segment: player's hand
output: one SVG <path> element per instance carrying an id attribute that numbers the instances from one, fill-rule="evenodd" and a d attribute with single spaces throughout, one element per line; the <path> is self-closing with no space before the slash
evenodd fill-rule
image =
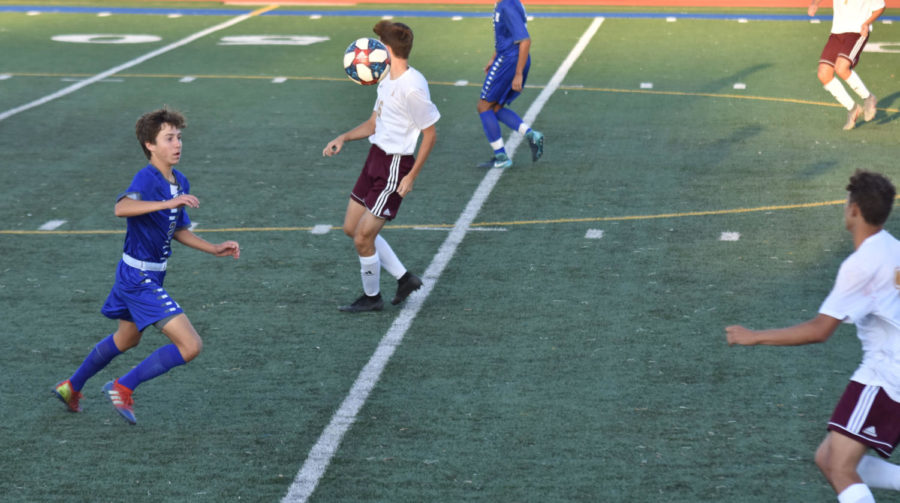
<path id="1" fill-rule="evenodd" d="M 494 58 L 492 58 L 485 67 L 484 69 L 484 73 L 487 74 L 493 64 L 494 60 Z"/>
<path id="2" fill-rule="evenodd" d="M 323 156 L 330 157 L 340 152 L 344 143 L 344 141 L 338 137 L 333 140 L 327 144 L 323 151 Z"/>
<path id="3" fill-rule="evenodd" d="M 753 336 L 753 331 L 739 325 L 733 325 L 725 328 L 726 332 L 726 338 L 729 345 L 754 345 Z"/>
<path id="4" fill-rule="evenodd" d="M 870 27 L 868 23 L 866 23 L 862 25 L 860 33 L 861 37 L 861 38 L 865 39 L 868 36 Z"/>
<path id="5" fill-rule="evenodd" d="M 189 194 L 183 194 L 170 200 L 169 199 L 171 209 L 178 208 L 183 206 L 187 206 L 193 208 L 199 207 L 199 200 L 196 196 Z"/>
<path id="6" fill-rule="evenodd" d="M 517 92 L 521 92 L 523 87 L 523 78 L 522 74 L 518 73 L 513 78 L 511 86 L 512 90 Z"/>
<path id="7" fill-rule="evenodd" d="M 238 242 L 234 241 L 228 241 L 215 245 L 215 249 L 213 254 L 218 257 L 232 256 L 234 259 L 238 259 L 240 256 L 240 248 Z"/>
<path id="8" fill-rule="evenodd" d="M 413 180 L 408 177 L 404 177 L 398 185 L 397 192 L 401 197 L 404 197 L 413 190 Z"/>

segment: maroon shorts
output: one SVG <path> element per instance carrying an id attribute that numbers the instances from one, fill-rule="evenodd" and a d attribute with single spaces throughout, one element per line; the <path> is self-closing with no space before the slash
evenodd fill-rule
<path id="1" fill-rule="evenodd" d="M 867 42 L 868 37 L 862 39 L 859 33 L 843 33 L 837 34 L 831 33 L 818 62 L 834 66 L 838 57 L 842 57 L 850 61 L 852 68 L 856 66 L 859 60 L 860 55 Z"/>
<path id="2" fill-rule="evenodd" d="M 412 155 L 387 154 L 374 143 L 371 147 L 363 169 L 351 193 L 351 197 L 364 206 L 377 217 L 389 220 L 395 219 L 403 198 L 396 192 L 399 183 L 412 169 L 415 159 Z"/>
<path id="3" fill-rule="evenodd" d="M 870 447 L 887 459 L 900 441 L 900 403 L 893 401 L 881 387 L 865 385 L 851 380 L 834 411 L 828 425 L 828 429 L 852 438 Z"/>

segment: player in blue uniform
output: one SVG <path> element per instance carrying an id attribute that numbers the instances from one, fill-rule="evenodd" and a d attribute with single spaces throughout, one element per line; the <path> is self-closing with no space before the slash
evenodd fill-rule
<path id="1" fill-rule="evenodd" d="M 202 341 L 180 306 L 171 298 L 163 287 L 167 261 L 172 252 L 171 243 L 173 238 L 186 246 L 218 256 L 239 257 L 240 247 L 234 240 L 212 245 L 189 230 L 190 222 L 185 207 L 198 208 L 199 200 L 191 194 L 188 179 L 173 167 L 180 161 L 182 149 L 181 131 L 185 126 L 185 118 L 179 113 L 165 108 L 143 115 L 136 123 L 136 135 L 150 163 L 136 174 L 128 190 L 119 195 L 115 207 L 116 216 L 128 218 L 122 259 L 117 266 L 115 282 L 101 311 L 107 317 L 118 320 L 118 330 L 98 343 L 71 377 L 57 384 L 52 391 L 73 412 L 80 412 L 81 391 L 86 381 L 102 369 L 116 356 L 138 345 L 144 330 L 152 324 L 163 332 L 173 343 L 159 348 L 125 375 L 103 386 L 103 390 L 121 416 L 132 425 L 136 423 L 133 408 L 132 392 L 141 383 L 164 373 L 195 358 L 202 349 Z"/>
<path id="2" fill-rule="evenodd" d="M 500 122 L 525 136 L 531 149 L 533 162 L 538 160 L 543 152 L 543 135 L 523 122 L 519 115 L 507 107 L 521 92 L 526 82 L 531 62 L 530 55 L 531 39 L 526 27 L 527 20 L 525 9 L 519 0 L 501 0 L 496 3 L 493 15 L 493 24 L 495 44 L 494 55 L 485 70 L 486 74 L 477 108 L 487 138 L 494 152 L 492 159 L 478 166 L 484 168 L 506 168 L 512 166 L 512 161 L 506 152 L 501 132 Z"/>

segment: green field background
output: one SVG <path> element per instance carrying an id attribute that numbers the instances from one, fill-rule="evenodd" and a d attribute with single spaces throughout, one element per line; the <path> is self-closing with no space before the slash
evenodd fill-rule
<path id="1" fill-rule="evenodd" d="M 531 501 L 715 502 L 826 501 L 834 494 L 811 460 L 833 406 L 861 355 L 852 327 L 845 326 L 825 345 L 796 348 L 728 348 L 722 327 L 736 322 L 759 328 L 792 324 L 814 316 L 852 242 L 843 227 L 841 201 L 847 179 L 856 168 L 873 169 L 897 180 L 898 53 L 864 53 L 858 72 L 881 101 L 876 119 L 848 132 L 840 130 L 846 114 L 816 82 L 815 67 L 828 23 L 608 18 L 533 123 L 546 135 L 545 156 L 533 165 L 524 146 L 495 187 L 340 446 L 311 502 Z M 344 78 L 339 57 L 350 40 L 369 34 L 378 17 L 255 17 L 0 123 L 0 336 L 7 348 L 0 357 L 0 499 L 14 501 L 280 501 L 306 457 L 400 309 L 349 317 L 335 308 L 360 294 L 358 263 L 351 241 L 338 230 L 368 143 L 352 142 L 336 158 L 321 157 L 328 140 L 368 118 L 376 93 Z M 99 390 L 103 383 L 121 375 L 167 340 L 149 328 L 140 346 L 119 357 L 86 385 L 82 414 L 68 414 L 50 392 L 116 324 L 99 314 L 120 256 L 124 222 L 113 215 L 114 198 L 145 163 L 132 131 L 137 116 L 166 104 L 188 115 L 181 165 L 201 206 L 189 212 L 199 234 L 210 241 L 239 240 L 241 259 L 217 259 L 177 245 L 165 284 L 204 338 L 204 352 L 194 361 L 140 387 L 135 394 L 137 427 L 121 422 Z M 404 17 L 417 35 L 410 63 L 430 79 L 432 98 L 441 111 L 437 145 L 397 219 L 382 232 L 412 272 L 423 273 L 486 173 L 474 166 L 491 155 L 475 110 L 483 68 L 492 54 L 489 18 Z M 64 77 L 87 78 L 231 17 L 0 13 L 0 97 L 0 113 L 69 86 Z M 537 17 L 528 25 L 534 42 L 530 85 L 512 107 L 523 115 L 593 20 L 589 17 Z M 223 35 L 324 35 L 330 40 L 310 46 L 232 47 L 217 45 Z M 156 33 L 158 43 L 123 46 L 56 43 L 56 33 Z M 900 43 L 897 25 L 878 24 L 872 40 Z M 57 233 L 32 233 L 52 218 L 67 220 Z M 222 5 L 116 2 L 120 5 L 208 7 Z M 384 294 L 393 296 L 395 282 L 383 273 Z M 335 227 L 323 236 L 308 231 L 323 223 Z M 722 232 L 740 232 L 737 242 L 720 241 Z M 590 229 L 603 230 L 603 239 L 586 239 Z"/>

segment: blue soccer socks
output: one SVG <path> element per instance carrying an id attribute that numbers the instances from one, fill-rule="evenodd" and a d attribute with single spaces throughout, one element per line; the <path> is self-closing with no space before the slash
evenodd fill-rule
<path id="1" fill-rule="evenodd" d="M 113 338 L 113 333 L 97 343 L 81 365 L 72 376 L 70 380 L 72 388 L 76 391 L 80 391 L 87 380 L 105 367 L 110 361 L 121 353 L 115 344 Z"/>
<path id="2" fill-rule="evenodd" d="M 489 142 L 495 153 L 505 153 L 504 144 L 499 122 L 497 116 L 493 110 L 488 110 L 479 114 L 485 134 Z"/>
<path id="3" fill-rule="evenodd" d="M 164 373 L 177 366 L 185 364 L 185 361 L 177 347 L 173 343 L 159 348 L 155 351 L 129 372 L 125 375 L 118 379 L 118 383 L 133 391 L 141 383 L 154 378 Z"/>

